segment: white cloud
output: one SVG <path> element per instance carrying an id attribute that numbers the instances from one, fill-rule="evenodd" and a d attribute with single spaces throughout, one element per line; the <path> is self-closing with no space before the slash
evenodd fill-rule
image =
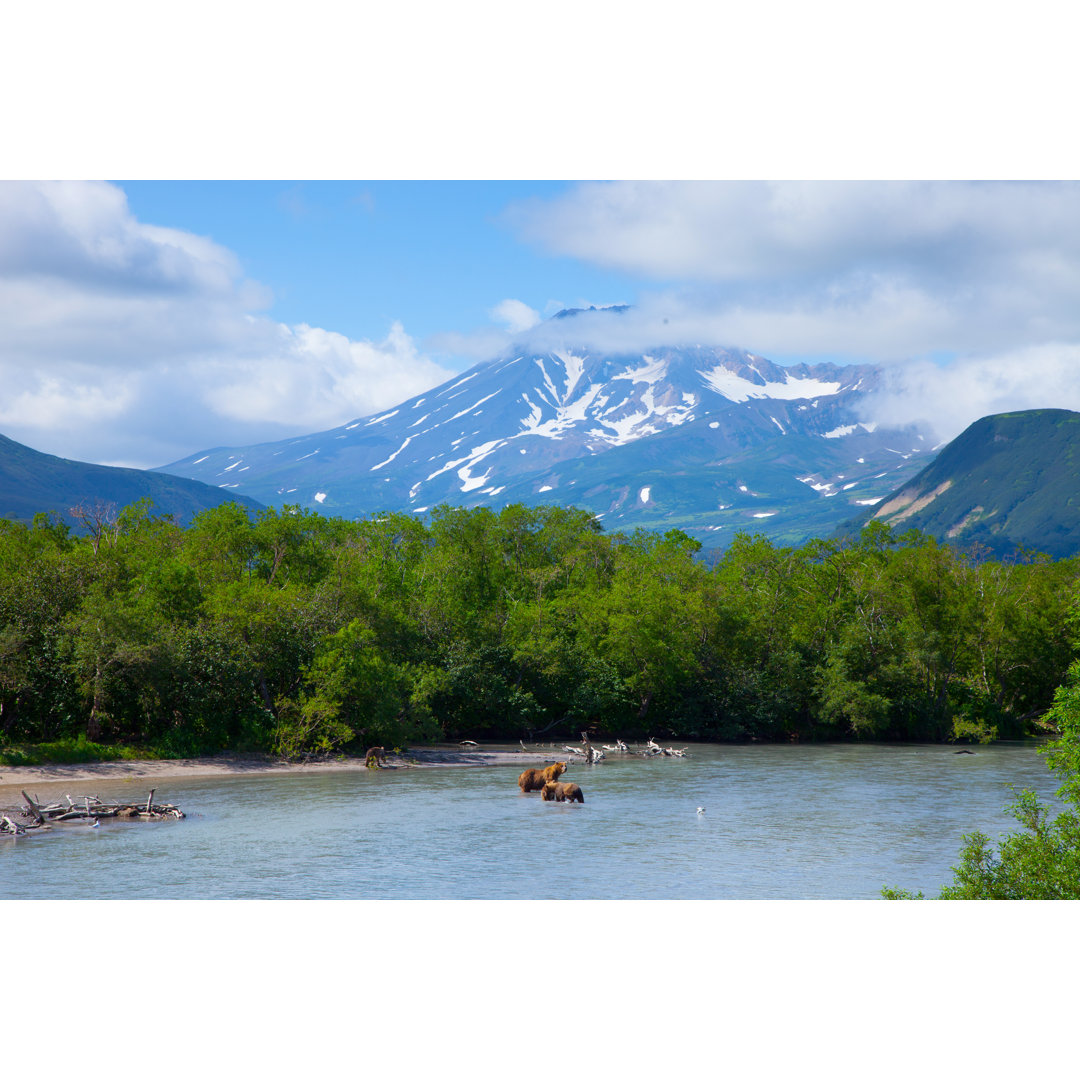
<path id="1" fill-rule="evenodd" d="M 529 329 L 541 321 L 541 314 L 521 301 L 514 299 L 505 299 L 488 313 L 497 322 L 503 324 L 512 335 Z"/>
<path id="2" fill-rule="evenodd" d="M 866 417 L 885 425 L 914 423 L 920 420 L 928 424 L 941 440 L 951 439 L 980 417 L 1002 412 L 1039 408 L 1060 408 L 1080 411 L 1080 344 L 1048 344 L 1003 353 L 962 358 L 944 366 L 921 360 L 889 370 L 886 388 L 866 402 Z"/>
<path id="3" fill-rule="evenodd" d="M 291 328 L 277 323 L 277 347 L 253 360 L 236 357 L 197 363 L 194 367 L 206 388 L 205 399 L 223 417 L 254 423 L 280 415 L 286 402 L 292 415 L 301 417 L 304 431 L 332 426 L 357 415 L 355 408 L 343 411 L 342 402 L 365 402 L 364 413 L 392 405 L 447 378 L 451 373 L 422 358 L 399 322 L 394 324 L 384 342 L 352 341 L 344 335 L 303 324 Z"/>
<path id="4" fill-rule="evenodd" d="M 688 339 L 742 345 L 764 352 L 812 353 L 889 360 L 941 351 L 965 352 L 1009 349 L 1080 337 L 1080 185 L 1073 183 L 917 183 L 618 182 L 579 184 L 558 199 L 521 201 L 507 210 L 507 219 L 523 237 L 554 254 L 573 256 L 606 268 L 641 276 L 649 289 L 636 303 L 642 314 L 621 324 L 624 337 L 633 326 L 648 337 L 664 326 Z"/>
<path id="5" fill-rule="evenodd" d="M 803 275 L 842 274 L 857 265 L 897 265 L 941 272 L 1022 251 L 1067 252 L 1073 260 L 1080 254 L 1080 236 L 1062 234 L 1063 221 L 1075 220 L 1080 204 L 1080 187 L 1073 183 L 882 182 L 722 182 L 717 181 L 581 183 L 557 199 L 523 201 L 508 208 L 507 218 L 523 235 L 549 250 L 652 278 L 728 281 L 795 279 Z"/>
<path id="6" fill-rule="evenodd" d="M 444 380 L 452 373 L 422 355 L 398 323 L 381 342 L 353 341 L 340 334 L 306 325 L 287 327 L 259 313 L 270 301 L 265 288 L 244 279 L 234 254 L 204 237 L 139 222 L 130 212 L 124 192 L 109 183 L 0 183 L 0 375 L 3 379 L 0 425 L 8 436 L 38 449 L 78 459 L 145 466 L 164 464 L 206 446 L 267 440 L 329 427 L 378 410 Z"/>

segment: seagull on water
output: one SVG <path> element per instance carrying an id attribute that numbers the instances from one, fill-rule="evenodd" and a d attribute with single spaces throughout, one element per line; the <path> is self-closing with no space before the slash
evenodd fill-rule
<path id="1" fill-rule="evenodd" d="M 697 814 L 700 815 L 704 815 L 706 811 L 704 807 L 699 806 L 698 808 L 697 806 Z"/>

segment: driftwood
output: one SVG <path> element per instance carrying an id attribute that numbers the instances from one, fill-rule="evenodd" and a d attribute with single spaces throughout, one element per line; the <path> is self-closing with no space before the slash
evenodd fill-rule
<path id="1" fill-rule="evenodd" d="M 29 797 L 25 791 L 22 791 L 23 798 L 26 799 L 28 806 L 28 811 L 35 820 L 38 825 L 44 824 L 44 819 L 34 800 Z"/>
<path id="2" fill-rule="evenodd" d="M 594 764 L 603 760 L 605 756 L 603 751 L 593 748 L 587 732 L 582 731 L 581 736 L 585 748 L 584 753 L 585 759 L 588 764 Z"/>
<path id="3" fill-rule="evenodd" d="M 651 736 L 644 752 L 644 756 L 663 756 L 684 757 L 687 749 L 677 750 L 671 747 L 665 748 L 656 743 Z"/>
<path id="4" fill-rule="evenodd" d="M 585 749 L 585 759 L 588 764 L 594 764 L 601 761 L 605 758 L 604 752 L 593 747 L 587 733 L 582 731 L 581 736 Z"/>
<path id="5" fill-rule="evenodd" d="M 565 753 L 590 764 L 594 764 L 604 760 L 607 752 L 632 754 L 645 757 L 685 757 L 688 748 L 677 749 L 673 747 L 662 747 L 651 737 L 643 749 L 631 749 L 622 739 L 617 739 L 614 745 L 603 744 L 601 750 L 593 747 L 586 732 L 582 732 L 583 748 L 564 744 L 561 749 Z M 524 742 L 519 740 L 523 750 L 528 750 Z"/>
<path id="6" fill-rule="evenodd" d="M 0 832 L 12 832 L 17 836 L 29 828 L 49 828 L 49 822 L 85 821 L 95 825 L 100 818 L 113 818 L 160 820 L 169 818 L 182 819 L 187 815 L 172 803 L 156 804 L 153 800 L 156 789 L 152 789 L 146 801 L 137 803 L 103 803 L 97 796 L 83 795 L 73 799 L 70 795 L 64 794 L 65 804 L 55 803 L 44 805 L 24 791 L 21 792 L 26 804 L 23 810 L 32 820 L 28 825 L 21 825 L 7 817 L 0 818 Z"/>

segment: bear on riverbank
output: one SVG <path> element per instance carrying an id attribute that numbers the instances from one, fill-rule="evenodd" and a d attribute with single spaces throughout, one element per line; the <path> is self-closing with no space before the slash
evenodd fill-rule
<path id="1" fill-rule="evenodd" d="M 547 782 L 555 782 L 567 767 L 565 762 L 557 762 L 543 769 L 528 769 L 522 772 L 518 779 L 518 784 L 522 792 L 541 791 Z"/>
<path id="2" fill-rule="evenodd" d="M 541 792 L 544 801 L 566 801 L 584 803 L 583 795 L 579 786 L 574 783 L 558 783 L 553 781 L 545 784 Z"/>

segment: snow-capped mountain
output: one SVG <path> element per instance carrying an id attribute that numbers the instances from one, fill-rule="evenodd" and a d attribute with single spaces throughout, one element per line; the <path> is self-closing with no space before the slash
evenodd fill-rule
<path id="1" fill-rule="evenodd" d="M 701 347 L 662 348 L 635 355 L 602 354 L 568 346 L 541 353 L 519 353 L 479 364 L 455 379 L 382 412 L 325 432 L 273 443 L 203 451 L 160 470 L 211 483 L 271 504 L 295 504 L 351 518 L 391 509 L 420 514 L 443 502 L 459 505 L 559 502 L 589 508 L 610 528 L 680 527 L 710 546 L 724 546 L 740 527 L 792 541 L 830 532 L 834 525 L 893 490 L 930 460 L 928 441 L 914 430 L 879 430 L 859 418 L 858 403 L 879 384 L 880 372 L 872 366 L 804 365 L 781 367 L 760 356 L 738 350 Z"/>

